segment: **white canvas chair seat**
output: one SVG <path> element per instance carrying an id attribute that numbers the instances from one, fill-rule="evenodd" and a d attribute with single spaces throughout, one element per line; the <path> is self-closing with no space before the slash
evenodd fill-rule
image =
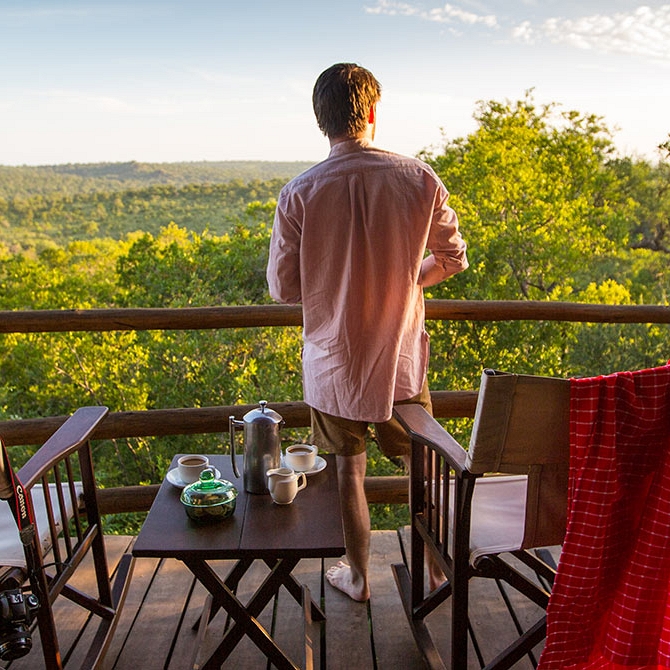
<path id="1" fill-rule="evenodd" d="M 26 568 L 26 561 L 24 548 L 20 540 L 18 529 L 14 517 L 8 504 L 0 503 L 0 570 L 4 567 L 11 567 Z M 48 553 L 52 545 L 52 537 L 50 533 L 46 502 L 41 483 L 33 487 L 32 492 L 33 504 L 37 534 L 40 540 L 43 555 Z M 57 500 L 56 484 L 49 484 L 52 512 L 56 528 L 59 534 L 63 527 L 63 520 Z M 71 519 L 74 511 L 69 495 L 63 495 L 66 507 L 67 519 Z M 75 482 L 75 490 L 78 496 L 83 492 L 81 482 Z"/>
<path id="2" fill-rule="evenodd" d="M 487 554 L 517 551 L 522 548 L 525 528 L 528 477 L 524 475 L 498 475 L 480 478 L 476 481 L 472 499 L 470 539 L 469 544 L 469 562 L 474 567 L 478 558 Z M 450 478 L 449 514 L 453 516 L 454 491 L 454 479 Z M 453 533 L 450 525 L 449 530 L 449 543 L 453 542 Z"/>
<path id="3" fill-rule="evenodd" d="M 526 504 L 528 477 L 523 475 L 500 476 L 484 477 L 477 480 L 473 494 L 470 542 L 470 564 L 474 566 L 478 558 L 484 555 L 516 551 L 521 549 L 524 537 L 526 514 Z"/>

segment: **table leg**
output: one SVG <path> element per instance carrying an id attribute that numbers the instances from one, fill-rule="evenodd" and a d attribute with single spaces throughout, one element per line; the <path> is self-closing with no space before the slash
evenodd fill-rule
<path id="1" fill-rule="evenodd" d="M 208 593 L 202 613 L 198 620 L 199 624 L 197 628 L 197 635 L 196 642 L 193 653 L 192 661 L 190 666 L 192 670 L 200 668 L 199 657 L 203 641 L 205 637 L 208 624 L 210 620 L 209 614 L 210 614 L 213 602 L 213 598 L 211 594 Z"/>
<path id="2" fill-rule="evenodd" d="M 256 619 L 284 582 L 298 563 L 298 559 L 294 560 L 283 559 L 278 561 L 268 576 L 254 594 L 246 608 L 205 561 L 184 559 L 184 563 L 212 595 L 216 603 L 224 608 L 236 622 L 224 635 L 222 641 L 206 663 L 202 666 L 203 670 L 212 670 L 220 667 L 244 635 L 247 635 L 279 670 L 297 670 L 297 666 L 286 656 Z"/>
<path id="3" fill-rule="evenodd" d="M 235 594 L 240 581 L 249 568 L 252 564 L 254 559 L 248 558 L 239 559 L 227 575 L 224 581 L 225 585 Z M 215 600 L 214 601 L 209 611 L 208 624 L 214 618 L 218 611 L 223 605 Z M 193 623 L 192 630 L 198 630 L 201 620 L 201 616 Z"/>
<path id="4" fill-rule="evenodd" d="M 302 585 L 302 600 L 304 627 L 304 642 L 305 670 L 314 670 L 314 642 L 316 638 L 317 629 L 312 616 L 312 609 L 313 603 L 308 585 Z"/>

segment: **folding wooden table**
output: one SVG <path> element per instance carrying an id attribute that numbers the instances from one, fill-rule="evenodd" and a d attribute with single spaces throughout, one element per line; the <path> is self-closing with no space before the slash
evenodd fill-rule
<path id="1" fill-rule="evenodd" d="M 221 473 L 221 478 L 231 481 L 239 491 L 234 516 L 217 523 L 199 523 L 188 518 L 179 499 L 180 490 L 167 481 L 163 483 L 134 544 L 133 555 L 137 557 L 175 558 L 182 561 L 209 592 L 213 609 L 223 608 L 235 622 L 226 630 L 220 643 L 209 659 L 201 667 L 205 670 L 220 667 L 243 636 L 247 635 L 279 670 L 299 668 L 282 650 L 258 621 L 257 617 L 282 586 L 303 606 L 307 620 L 324 621 L 325 615 L 309 596 L 309 590 L 298 583 L 291 572 L 302 558 L 338 557 L 345 553 L 337 475 L 334 456 L 325 456 L 327 467 L 322 471 L 309 476 L 307 487 L 299 493 L 292 504 L 284 506 L 274 504 L 269 495 L 250 494 L 244 491 L 242 480 L 233 477 L 229 456 L 209 455 L 210 461 Z M 270 569 L 270 573 L 245 605 L 235 595 L 236 585 L 255 559 L 264 561 Z M 208 561 L 231 559 L 237 561 L 224 580 L 212 568 Z M 203 623 L 211 619 L 212 614 L 203 613 Z M 177 454 L 171 467 L 176 467 Z"/>

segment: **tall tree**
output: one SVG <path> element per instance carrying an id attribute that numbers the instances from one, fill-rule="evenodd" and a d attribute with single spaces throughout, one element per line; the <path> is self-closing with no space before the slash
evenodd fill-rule
<path id="1" fill-rule="evenodd" d="M 604 302 L 631 302 L 631 280 L 622 274 L 622 250 L 629 248 L 629 221 L 634 202 L 622 191 L 620 174 L 611 166 L 615 156 L 611 133 L 601 118 L 572 111 L 561 112 L 556 104 L 537 106 L 530 93 L 517 102 L 481 102 L 475 115 L 479 127 L 469 136 L 447 142 L 441 154 L 424 154 L 447 185 L 469 247 L 470 269 L 427 293 L 428 297 L 462 297 L 471 299 L 592 300 L 596 294 Z M 572 358 L 571 353 L 583 327 L 573 324 L 513 322 L 479 324 L 475 323 L 433 324 L 433 382 L 442 388 L 475 383 L 482 366 L 499 367 L 546 374 L 585 374 L 606 370 L 582 367 L 586 361 Z M 599 366 L 616 366 L 618 361 L 604 358 Z"/>

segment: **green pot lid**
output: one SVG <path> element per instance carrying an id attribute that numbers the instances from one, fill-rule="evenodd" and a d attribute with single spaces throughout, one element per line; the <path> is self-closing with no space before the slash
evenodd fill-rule
<path id="1" fill-rule="evenodd" d="M 180 501 L 186 505 L 201 507 L 211 507 L 234 501 L 238 495 L 238 491 L 230 481 L 216 478 L 216 474 L 213 467 L 207 467 L 201 472 L 199 480 L 185 487 L 181 494 Z"/>

